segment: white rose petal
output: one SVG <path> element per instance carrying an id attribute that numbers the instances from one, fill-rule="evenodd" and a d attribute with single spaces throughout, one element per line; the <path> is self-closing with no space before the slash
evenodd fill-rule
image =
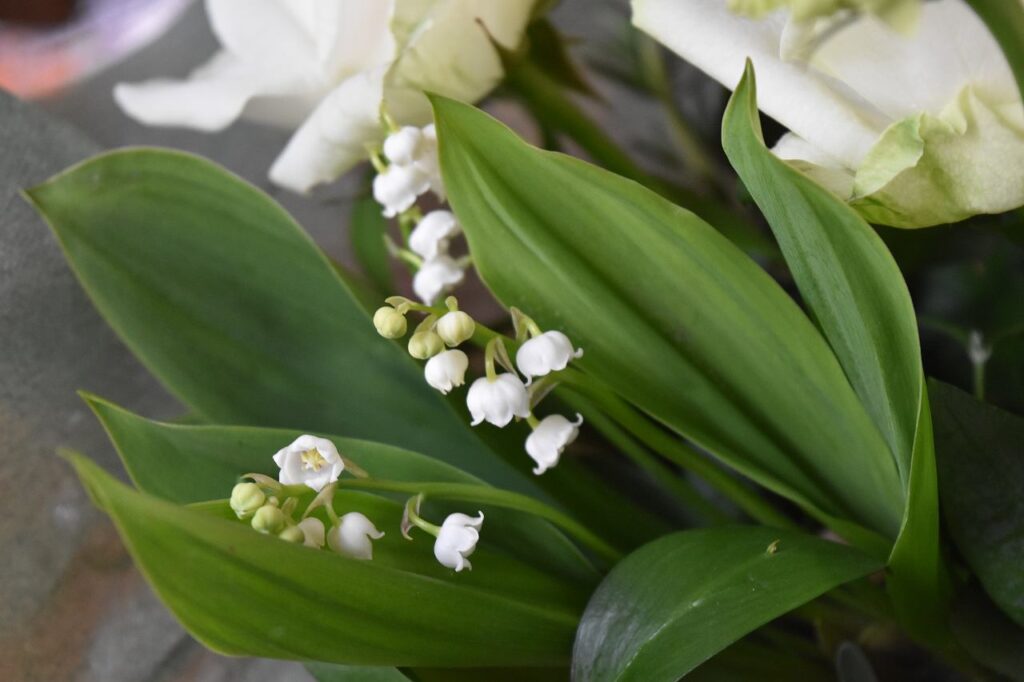
<path id="1" fill-rule="evenodd" d="M 577 438 L 579 429 L 583 422 L 582 416 L 578 414 L 576 422 L 571 422 L 563 416 L 555 414 L 544 418 L 533 430 L 526 440 L 525 445 L 526 452 L 537 464 L 533 471 L 534 475 L 540 475 L 548 469 L 557 465 L 563 450 Z"/>
<path id="2" fill-rule="evenodd" d="M 434 546 L 434 553 L 436 558 L 441 564 L 458 572 L 464 569 L 471 570 L 472 566 L 468 559 L 473 553 L 479 540 L 479 531 L 484 520 L 483 512 L 479 512 L 479 516 L 475 518 L 461 513 L 453 513 L 444 520 Z"/>
<path id="3" fill-rule="evenodd" d="M 425 378 L 428 384 L 443 394 L 447 394 L 451 390 L 464 384 L 465 373 L 468 367 L 468 358 L 464 352 L 458 349 L 445 351 L 430 358 L 427 362 L 424 370 Z"/>
<path id="4" fill-rule="evenodd" d="M 449 240 L 462 232 L 454 214 L 446 210 L 434 210 L 425 215 L 416 225 L 409 238 L 409 246 L 411 250 L 427 260 L 431 260 L 447 253 Z"/>
<path id="5" fill-rule="evenodd" d="M 327 535 L 327 543 L 331 550 L 354 559 L 367 560 L 372 559 L 373 553 L 372 540 L 377 540 L 384 536 L 366 516 L 358 512 L 350 512 L 341 517 L 338 525 L 331 528 Z"/>
<path id="6" fill-rule="evenodd" d="M 344 463 L 332 441 L 310 435 L 302 435 L 289 445 L 276 453 L 272 458 L 280 469 L 279 481 L 285 485 L 304 484 L 318 492 L 330 483 L 337 480 L 344 469 Z"/>
<path id="7" fill-rule="evenodd" d="M 530 378 L 543 376 L 551 372 L 564 369 L 572 359 L 578 358 L 583 355 L 582 349 L 574 350 L 571 341 L 564 333 L 557 331 L 548 331 L 528 340 L 520 346 L 516 354 L 516 362 L 517 366 L 523 374 Z"/>
<path id="8" fill-rule="evenodd" d="M 464 280 L 464 272 L 453 259 L 447 256 L 440 256 L 434 259 L 424 261 L 420 268 L 414 276 L 413 281 L 413 288 L 417 296 L 427 305 L 431 305 L 442 295 L 448 292 Z"/>
<path id="9" fill-rule="evenodd" d="M 530 413 L 528 393 L 524 384 L 517 376 L 509 373 L 502 373 L 493 380 L 486 377 L 479 378 L 471 386 L 467 395 L 467 405 L 472 417 L 472 425 L 476 426 L 485 421 L 499 427 L 504 427 L 515 417 L 526 418 Z"/>

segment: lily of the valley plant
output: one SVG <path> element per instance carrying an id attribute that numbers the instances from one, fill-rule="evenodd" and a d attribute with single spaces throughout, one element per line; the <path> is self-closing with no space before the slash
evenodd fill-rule
<path id="1" fill-rule="evenodd" d="M 350 171 L 366 176 L 349 225 L 360 273 L 331 262 L 271 198 L 207 160 L 162 149 L 130 149 L 99 155 L 26 192 L 54 231 L 83 286 L 120 337 L 190 411 L 187 422 L 157 423 L 85 393 L 135 483 L 127 487 L 79 454 L 66 453 L 97 504 L 109 513 L 155 591 L 193 636 L 220 653 L 305 660 L 319 679 L 573 679 L 582 681 L 708 679 L 906 679 L 893 661 L 908 661 L 928 679 L 1024 679 L 1023 421 L 984 402 L 989 363 L 1013 363 L 1013 333 L 957 325 L 929 295 L 911 300 L 908 275 L 948 233 L 1021 235 L 1024 198 L 1024 5 L 1017 0 L 633 0 L 629 45 L 616 72 L 674 126 L 658 158 L 678 169 L 671 180 L 652 174 L 640 160 L 641 146 L 619 147 L 587 113 L 608 106 L 545 15 L 551 2 L 469 0 L 207 0 L 206 10 L 222 49 L 187 78 L 118 85 L 114 95 L 125 112 L 143 123 L 219 131 L 243 116 L 294 131 L 268 172 L 275 185 L 303 194 Z M 676 105 L 700 92 L 673 93 L 663 60 L 670 51 L 731 91 L 718 138 L 710 141 Z M 549 149 L 539 149 L 473 105 L 499 87 L 520 104 Z M 971 395 L 925 376 L 950 342 Z M 948 274 L 912 278 L 925 288 L 950 279 Z M 980 267 L 998 271 L 1005 252 Z M 557 152 L 581 149 L 589 162 Z"/>

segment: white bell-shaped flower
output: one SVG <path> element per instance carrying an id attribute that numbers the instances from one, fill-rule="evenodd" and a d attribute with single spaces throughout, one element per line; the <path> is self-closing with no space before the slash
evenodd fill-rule
<path id="1" fill-rule="evenodd" d="M 450 239 L 459 234 L 461 230 L 454 214 L 446 210 L 435 210 L 427 214 L 419 221 L 409 237 L 409 246 L 411 250 L 427 260 L 431 260 L 447 253 Z"/>
<path id="2" fill-rule="evenodd" d="M 445 395 L 454 388 L 464 385 L 465 379 L 465 374 L 468 367 L 468 358 L 464 352 L 457 350 L 447 350 L 432 357 L 427 361 L 424 371 L 426 381 L 429 385 Z"/>
<path id="3" fill-rule="evenodd" d="M 289 445 L 276 453 L 273 457 L 274 462 L 280 467 L 279 481 L 285 485 L 304 484 L 318 492 L 330 483 L 336 481 L 344 469 L 344 463 L 335 446 L 331 441 L 310 435 L 302 435 Z"/>
<path id="4" fill-rule="evenodd" d="M 564 369 L 572 359 L 582 357 L 583 349 L 574 350 L 571 341 L 564 333 L 557 331 L 548 331 L 526 341 L 521 345 L 516 354 L 516 363 L 521 372 L 529 378 L 544 376 L 551 372 Z"/>
<path id="5" fill-rule="evenodd" d="M 479 531 L 484 520 L 484 515 L 482 510 L 477 518 L 460 513 L 452 513 L 444 520 L 434 545 L 434 553 L 436 558 L 441 564 L 458 572 L 464 569 L 471 570 L 472 566 L 468 558 L 475 551 L 479 538 Z"/>
<path id="6" fill-rule="evenodd" d="M 411 208 L 418 197 L 429 189 L 430 185 L 427 176 L 414 166 L 407 166 L 392 164 L 376 176 L 373 182 L 373 193 L 375 200 L 384 207 L 383 213 L 386 217 L 391 218 Z"/>
<path id="7" fill-rule="evenodd" d="M 539 475 L 556 466 L 564 449 L 577 439 L 579 428 L 583 422 L 582 416 L 577 413 L 575 422 L 570 421 L 562 415 L 551 415 L 544 418 L 533 430 L 526 440 L 525 447 L 527 453 L 537 464 L 533 471 L 534 475 Z"/>
<path id="8" fill-rule="evenodd" d="M 422 128 L 422 136 L 421 153 L 417 160 L 417 165 L 426 175 L 430 184 L 430 188 L 441 202 L 447 197 L 443 183 L 438 152 L 436 126 L 432 123 Z"/>
<path id="9" fill-rule="evenodd" d="M 385 140 L 383 146 L 383 152 L 390 163 L 405 166 L 414 164 L 422 153 L 424 143 L 422 131 L 417 127 L 405 126 L 390 134 Z"/>
<path id="10" fill-rule="evenodd" d="M 341 517 L 338 525 L 331 528 L 327 535 L 327 545 L 335 552 L 355 559 L 366 560 L 372 559 L 373 551 L 372 540 L 377 540 L 384 536 L 366 516 L 358 512 L 349 512 Z"/>
<path id="11" fill-rule="evenodd" d="M 325 542 L 325 528 L 323 522 L 314 517 L 308 517 L 297 524 L 299 529 L 304 533 L 304 545 L 315 548 L 320 548 L 324 546 Z"/>
<path id="12" fill-rule="evenodd" d="M 486 421 L 498 427 L 504 427 L 515 417 L 526 418 L 530 413 L 529 398 L 525 385 L 517 376 L 504 372 L 493 379 L 486 377 L 478 378 L 471 386 L 467 395 L 467 405 L 472 417 L 472 425 L 475 426 Z"/>
<path id="13" fill-rule="evenodd" d="M 413 278 L 413 288 L 417 296 L 427 305 L 431 305 L 441 296 L 462 282 L 464 278 L 464 271 L 452 258 L 443 255 L 433 259 L 424 261 L 420 268 Z"/>

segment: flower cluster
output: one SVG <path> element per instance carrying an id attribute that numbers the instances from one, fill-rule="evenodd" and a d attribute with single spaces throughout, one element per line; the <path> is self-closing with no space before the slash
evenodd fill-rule
<path id="1" fill-rule="evenodd" d="M 351 511 L 339 516 L 334 507 L 334 497 L 342 473 L 347 470 L 364 479 L 367 474 L 340 454 L 332 441 L 310 435 L 302 435 L 274 455 L 273 460 L 280 470 L 278 480 L 259 474 L 247 474 L 244 478 L 252 479 L 238 483 L 232 490 L 229 505 L 240 520 L 247 520 L 255 531 L 316 549 L 326 546 L 334 552 L 353 559 L 373 560 L 373 543 L 386 535 L 362 512 Z M 418 495 L 407 504 L 402 523 L 402 535 L 410 540 L 408 532 L 413 524 L 435 536 L 434 554 L 441 564 L 458 572 L 472 567 L 467 558 L 475 551 L 483 521 L 483 512 L 476 519 L 460 513 L 449 514 L 439 527 L 419 517 L 419 507 L 424 496 Z M 307 488 L 317 493 L 300 517 L 296 519 L 299 503 Z M 321 507 L 331 523 L 330 529 L 312 513 Z"/>
<path id="2" fill-rule="evenodd" d="M 534 473 L 538 475 L 557 465 L 563 450 L 577 438 L 583 418 L 577 414 L 574 422 L 561 415 L 550 415 L 538 421 L 532 410 L 554 385 L 554 373 L 564 370 L 572 360 L 582 356 L 582 349 L 575 349 L 569 338 L 561 331 L 542 331 L 532 319 L 513 309 L 518 346 L 513 364 L 501 337 L 487 330 L 483 335 L 491 336 L 485 350 L 485 376 L 476 379 L 469 388 L 466 400 L 473 427 L 486 422 L 503 429 L 515 419 L 527 420 L 533 430 L 525 442 L 525 450 L 535 463 Z M 408 326 L 405 316 L 412 310 L 427 313 L 408 341 L 408 352 L 417 359 L 426 361 L 424 376 L 429 385 L 444 394 L 465 384 L 465 376 L 469 366 L 469 358 L 458 346 L 472 338 L 479 328 L 471 316 L 458 309 L 457 298 L 450 296 L 445 301 L 446 309 L 443 313 L 396 295 L 374 313 L 373 321 L 378 333 L 386 338 L 397 339 L 405 336 Z M 540 378 L 549 378 L 549 382 L 533 381 Z M 499 373 L 496 364 L 506 371 Z"/>
<path id="3" fill-rule="evenodd" d="M 382 146 L 383 157 L 374 154 L 372 160 L 378 172 L 373 183 L 373 196 L 383 207 L 383 216 L 398 219 L 406 239 L 406 249 L 398 249 L 399 254 L 414 268 L 413 287 L 416 295 L 429 306 L 464 280 L 465 264 L 448 252 L 451 240 L 460 234 L 461 230 L 454 214 L 441 208 L 423 215 L 416 203 L 418 198 L 429 191 L 444 202 L 445 194 L 438 158 L 436 128 L 431 124 L 423 128 L 407 126 L 395 129 L 387 136 Z"/>

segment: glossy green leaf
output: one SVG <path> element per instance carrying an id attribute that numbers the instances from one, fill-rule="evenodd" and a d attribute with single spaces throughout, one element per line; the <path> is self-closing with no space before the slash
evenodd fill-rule
<path id="1" fill-rule="evenodd" d="M 903 510 L 898 473 L 887 446 L 858 400 L 830 349 L 798 307 L 769 276 L 729 241 L 697 217 L 632 182 L 572 158 L 531 148 L 498 122 L 467 105 L 436 97 L 434 101 L 446 188 L 469 241 L 478 271 L 500 301 L 523 309 L 544 327 L 563 330 L 586 352 L 578 364 L 627 399 L 763 485 L 794 500 L 832 524 L 836 517 L 852 519 L 891 538 L 896 536 Z"/>
<path id="2" fill-rule="evenodd" d="M 612 570 L 590 600 L 578 630 L 573 655 L 573 678 L 593 682 L 627 681 L 648 682 L 674 682 L 746 634 L 835 587 L 879 569 L 881 564 L 854 549 L 799 533 L 761 527 L 730 527 L 680 532 L 648 544 L 625 559 Z"/>
<path id="3" fill-rule="evenodd" d="M 723 145 L 731 162 L 769 222 L 802 295 L 868 413 L 885 438 L 907 491 L 892 502 L 907 500 L 902 527 L 891 561 L 893 594 L 904 616 L 926 629 L 945 619 L 946 588 L 939 550 L 938 494 L 936 487 L 933 444 L 914 308 L 901 272 L 881 238 L 857 213 L 834 195 L 771 154 L 761 136 L 753 68 L 750 62 L 731 99 L 723 120 Z"/>
<path id="4" fill-rule="evenodd" d="M 378 337 L 366 312 L 355 301 L 331 264 L 279 205 L 257 189 L 204 159 L 169 150 L 133 149 L 103 154 L 68 170 L 27 193 L 56 234 L 75 273 L 106 320 L 150 370 L 190 408 L 210 421 L 321 430 L 386 442 L 436 456 L 488 480 L 522 490 L 535 490 L 531 483 L 484 446 L 424 381 L 420 370 L 399 347 Z"/>
<path id="5" fill-rule="evenodd" d="M 277 469 L 271 458 L 276 451 L 301 435 L 300 431 L 251 427 L 182 425 L 157 422 L 140 417 L 94 396 L 86 396 L 86 400 L 100 420 L 118 451 L 133 481 L 141 491 L 176 503 L 190 503 L 225 498 L 243 473 L 260 473 L 276 477 Z M 533 517 L 484 506 L 493 542 L 510 554 L 531 556 L 536 565 L 585 584 L 595 584 L 598 576 L 589 563 L 565 537 L 545 522 Z M 344 454 L 375 478 L 396 481 L 466 483 L 481 483 L 478 479 L 437 460 L 388 445 L 326 435 Z"/>
<path id="6" fill-rule="evenodd" d="M 956 544 L 990 596 L 1018 625 L 1024 627 L 1024 419 L 977 400 L 956 388 L 932 379 L 929 384 L 933 396 L 941 494 L 945 520 Z"/>
<path id="7" fill-rule="evenodd" d="M 127 488 L 81 455 L 68 455 L 94 500 L 112 517 L 131 554 L 161 599 L 196 638 L 221 653 L 376 666 L 454 666 L 555 665 L 566 661 L 586 590 L 492 549 L 486 527 L 473 559 L 474 570 L 457 574 L 440 566 L 433 557 L 431 541 L 421 535 L 411 542 L 404 540 L 398 531 L 403 505 L 378 496 L 343 492 L 334 499 L 338 511 L 359 510 L 367 515 L 388 535 L 374 544 L 374 560 L 360 561 L 296 545 L 256 533 L 244 523 L 232 519 L 226 501 L 195 508 L 180 507 Z"/>
<path id="8" fill-rule="evenodd" d="M 387 231 L 387 221 L 382 215 L 380 205 L 370 196 L 364 196 L 356 200 L 352 210 L 349 228 L 353 252 L 369 281 L 373 284 L 381 298 L 392 295 L 395 290 L 391 270 L 392 261 L 385 242 Z"/>

